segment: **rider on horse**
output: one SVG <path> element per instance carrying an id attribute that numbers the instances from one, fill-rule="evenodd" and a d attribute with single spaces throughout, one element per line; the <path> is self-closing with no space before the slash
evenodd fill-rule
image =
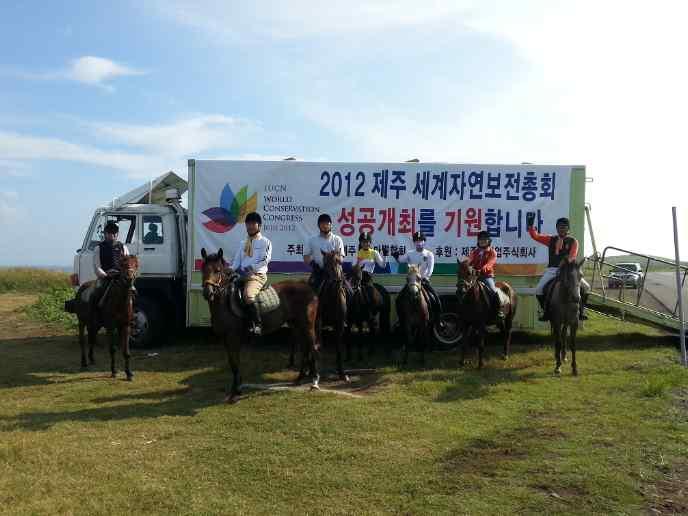
<path id="1" fill-rule="evenodd" d="M 434 254 L 429 250 L 424 248 L 425 242 L 425 236 L 421 230 L 413 233 L 412 237 L 415 249 L 408 252 L 401 256 L 397 251 L 390 254 L 400 263 L 414 264 L 418 266 L 422 285 L 426 291 L 430 301 L 433 323 L 437 322 L 442 312 L 442 305 L 439 297 L 429 281 L 434 269 Z"/>
<path id="2" fill-rule="evenodd" d="M 363 271 L 363 283 L 367 284 L 371 282 L 373 273 L 377 264 L 380 268 L 384 268 L 386 264 L 385 260 L 377 250 L 371 248 L 372 242 L 372 238 L 370 232 L 362 232 L 359 237 L 359 249 L 357 253 L 357 263 Z"/>
<path id="3" fill-rule="evenodd" d="M 561 217 L 556 222 L 557 235 L 548 236 L 539 234 L 534 226 L 535 213 L 529 212 L 526 216 L 528 232 L 534 240 L 548 247 L 549 255 L 548 265 L 536 287 L 536 296 L 542 310 L 540 321 L 548 321 L 549 317 L 545 305 L 546 299 L 545 288 L 548 283 L 557 277 L 560 263 L 565 259 L 575 263 L 578 251 L 578 240 L 569 234 L 570 228 L 569 218 Z M 585 279 L 581 279 L 581 300 L 579 306 L 579 319 L 586 319 L 585 310 L 585 304 L 590 290 L 590 286 Z"/>
<path id="4" fill-rule="evenodd" d="M 317 221 L 319 229 L 319 234 L 310 238 L 305 247 L 303 259 L 305 264 L 310 265 L 312 269 L 312 273 L 309 279 L 309 283 L 314 291 L 318 292 L 323 281 L 323 269 L 324 263 L 322 253 L 336 251 L 340 264 L 343 260 L 344 256 L 344 245 L 341 237 L 332 233 L 332 218 L 327 214 L 321 214 Z"/>
<path id="5" fill-rule="evenodd" d="M 247 234 L 246 239 L 242 240 L 231 265 L 232 269 L 241 275 L 244 281 L 243 299 L 252 324 L 248 331 L 257 336 L 262 334 L 262 322 L 260 313 L 255 303 L 256 297 L 267 281 L 268 265 L 271 259 L 271 241 L 260 233 L 262 222 L 261 216 L 254 211 L 245 216 L 245 223 Z"/>
<path id="6" fill-rule="evenodd" d="M 120 265 L 121 257 L 129 255 L 128 248 L 123 244 L 117 240 L 119 229 L 118 225 L 114 221 L 110 221 L 105 225 L 104 232 L 104 240 L 95 248 L 94 257 L 94 271 L 97 277 L 96 286 L 90 301 L 99 309 L 103 307 L 110 289 L 111 280 L 119 275 L 121 270 Z"/>
<path id="7" fill-rule="evenodd" d="M 493 303 L 496 308 L 495 314 L 498 321 L 503 320 L 505 316 L 494 278 L 494 265 L 496 264 L 497 256 L 496 251 L 492 248 L 490 234 L 486 231 L 480 231 L 477 237 L 477 247 L 472 250 L 469 256 L 469 265 L 479 272 L 479 279 L 489 290 L 493 299 Z"/>

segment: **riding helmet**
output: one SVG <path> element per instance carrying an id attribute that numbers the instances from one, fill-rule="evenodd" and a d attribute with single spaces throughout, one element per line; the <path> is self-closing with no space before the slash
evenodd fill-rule
<path id="1" fill-rule="evenodd" d="M 367 242 L 371 243 L 372 241 L 372 237 L 370 232 L 362 232 L 359 236 L 359 242 Z"/>
<path id="2" fill-rule="evenodd" d="M 484 231 L 480 231 L 477 236 L 477 240 L 480 241 L 481 239 L 485 239 L 488 241 L 488 245 L 491 245 L 491 238 L 490 234 L 486 231 L 482 230 Z"/>
<path id="3" fill-rule="evenodd" d="M 255 212 L 251 212 L 246 215 L 245 220 L 246 223 L 253 222 L 257 223 L 258 225 L 262 225 L 262 219 L 259 213 Z"/>
<path id="4" fill-rule="evenodd" d="M 556 222 L 556 226 L 557 228 L 561 226 L 570 227 L 570 223 L 569 219 L 565 217 L 560 217 Z"/>
<path id="5" fill-rule="evenodd" d="M 113 221 L 108 221 L 105 226 L 104 231 L 104 233 L 117 234 L 119 233 L 119 228 L 117 224 Z"/>
<path id="6" fill-rule="evenodd" d="M 422 231 L 417 231 L 412 234 L 412 240 L 415 242 L 420 241 L 424 241 L 427 239 Z"/>
<path id="7" fill-rule="evenodd" d="M 327 223 L 332 224 L 332 220 L 329 214 L 323 213 L 318 217 L 317 224 L 319 225 L 322 223 Z"/>

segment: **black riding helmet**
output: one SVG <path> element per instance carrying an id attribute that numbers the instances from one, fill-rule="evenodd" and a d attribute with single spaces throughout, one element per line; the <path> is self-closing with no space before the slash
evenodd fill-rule
<path id="1" fill-rule="evenodd" d="M 421 241 L 425 241 L 427 239 L 422 231 L 417 231 L 412 234 L 412 238 L 413 242 Z"/>
<path id="2" fill-rule="evenodd" d="M 329 214 L 324 213 L 319 216 L 317 220 L 317 224 L 319 225 L 322 223 L 327 223 L 332 224 L 332 220 Z"/>
<path id="3" fill-rule="evenodd" d="M 119 233 L 119 228 L 117 224 L 113 221 L 108 221 L 105 226 L 104 231 L 104 233 L 117 234 Z"/>
<path id="4" fill-rule="evenodd" d="M 477 240 L 478 242 L 483 239 L 484 239 L 488 241 L 488 246 L 492 245 L 491 244 L 491 238 L 490 234 L 486 231 L 485 232 L 484 230 L 479 232 L 477 236 Z"/>
<path id="5" fill-rule="evenodd" d="M 262 225 L 262 219 L 259 213 L 255 212 L 251 212 L 246 215 L 245 219 L 245 223 L 254 222 L 258 224 L 258 225 Z"/>
<path id="6" fill-rule="evenodd" d="M 556 228 L 563 227 L 570 228 L 570 223 L 569 219 L 565 217 L 560 217 L 556 222 Z"/>
<path id="7" fill-rule="evenodd" d="M 358 239 L 360 243 L 367 242 L 372 243 L 372 237 L 370 232 L 363 232 L 359 235 L 359 239 Z"/>

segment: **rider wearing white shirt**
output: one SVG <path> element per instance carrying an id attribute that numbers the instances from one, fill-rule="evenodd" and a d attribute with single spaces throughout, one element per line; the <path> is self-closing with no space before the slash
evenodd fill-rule
<path id="1" fill-rule="evenodd" d="M 316 292 L 319 289 L 322 282 L 322 270 L 324 262 L 322 253 L 336 251 L 341 264 L 345 256 L 343 240 L 339 236 L 332 233 L 332 222 L 331 217 L 327 214 L 321 214 L 318 219 L 319 234 L 310 238 L 304 247 L 304 254 L 303 259 L 305 264 L 310 265 L 312 269 L 312 273 L 309 279 L 309 283 Z"/>
<path id="2" fill-rule="evenodd" d="M 262 322 L 261 315 L 255 303 L 255 298 L 267 281 L 268 265 L 271 259 L 272 246 L 270 241 L 259 232 L 263 221 L 257 212 L 251 212 L 245 216 L 245 222 L 247 233 L 247 238 L 242 240 L 232 263 L 231 267 L 245 278 L 244 291 L 244 301 L 252 323 L 250 330 L 254 335 L 260 335 L 262 331 Z"/>
<path id="3" fill-rule="evenodd" d="M 414 264 L 418 266 L 422 284 L 429 294 L 431 309 L 434 321 L 437 321 L 442 312 L 441 300 L 433 288 L 429 280 L 433 273 L 435 260 L 434 255 L 430 250 L 424 248 L 425 242 L 425 237 L 423 233 L 419 231 L 412 234 L 415 249 L 407 252 L 406 254 L 400 256 L 398 252 L 392 253 L 392 256 L 400 263 Z"/>

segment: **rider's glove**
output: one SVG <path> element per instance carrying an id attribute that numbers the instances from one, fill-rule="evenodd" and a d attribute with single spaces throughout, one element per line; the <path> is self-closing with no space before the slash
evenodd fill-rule
<path id="1" fill-rule="evenodd" d="M 528 212 L 526 215 L 526 222 L 527 228 L 533 227 L 534 226 L 535 218 L 536 214 L 533 212 Z"/>

